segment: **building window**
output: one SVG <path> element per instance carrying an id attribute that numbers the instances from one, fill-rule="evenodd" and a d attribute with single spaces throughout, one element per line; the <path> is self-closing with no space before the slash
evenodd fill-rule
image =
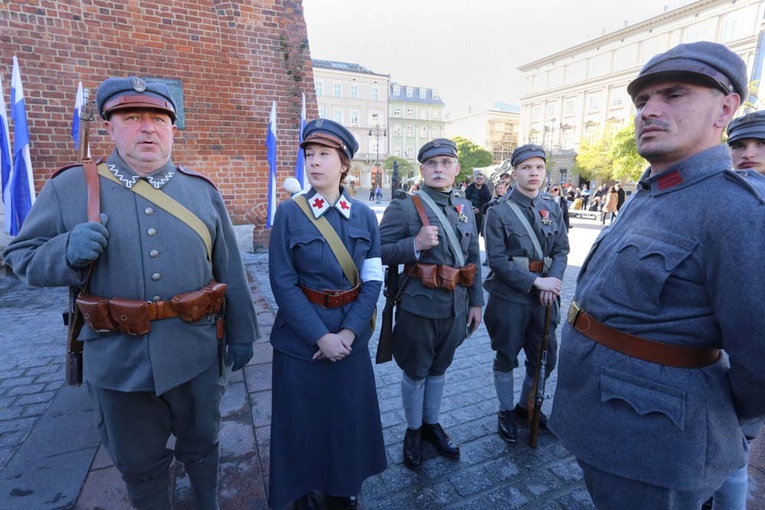
<path id="1" fill-rule="evenodd" d="M 573 149 L 573 129 L 566 129 L 562 131 L 561 148 L 564 149 Z"/>
<path id="2" fill-rule="evenodd" d="M 427 137 L 428 133 L 428 129 L 427 126 L 421 126 L 420 129 L 420 137 L 424 137 L 423 138 Z"/>
<path id="3" fill-rule="evenodd" d="M 427 89 L 421 88 L 419 90 L 419 98 L 422 99 L 427 99 Z"/>
<path id="4" fill-rule="evenodd" d="M 533 105 L 531 111 L 531 120 L 532 122 L 536 122 L 541 120 L 541 106 L 539 105 Z"/>
<path id="5" fill-rule="evenodd" d="M 555 120 L 557 113 L 557 104 L 555 103 L 548 103 L 546 106 L 547 111 L 546 118 L 548 120 Z"/>
<path id="6" fill-rule="evenodd" d="M 399 96 L 401 93 L 401 89 L 399 85 L 393 85 L 393 95 L 395 96 Z"/>
<path id="7" fill-rule="evenodd" d="M 401 117 L 401 107 L 397 106 L 393 107 L 393 117 Z"/>
<path id="8" fill-rule="evenodd" d="M 316 81 L 315 84 L 316 95 L 318 96 L 322 96 L 323 94 L 323 82 L 321 81 Z"/>
<path id="9" fill-rule="evenodd" d="M 359 119 L 360 115 L 358 110 L 351 110 L 350 113 L 350 117 L 349 121 L 351 126 L 359 126 Z"/>
<path id="10" fill-rule="evenodd" d="M 333 120 L 338 123 L 343 124 L 344 120 L 344 111 L 341 109 L 334 109 L 333 112 Z"/>
<path id="11" fill-rule="evenodd" d="M 350 98 L 354 99 L 358 99 L 358 85 L 356 84 L 351 84 L 350 87 Z"/>
<path id="12" fill-rule="evenodd" d="M 440 115 L 439 111 L 435 110 L 432 113 L 431 121 L 432 120 L 436 120 L 436 121 L 440 120 Z"/>
<path id="13" fill-rule="evenodd" d="M 568 171 L 567 168 L 561 168 L 559 172 L 560 172 L 560 182 L 562 183 L 566 183 L 568 179 L 567 174 Z"/>
<path id="14" fill-rule="evenodd" d="M 401 147 L 400 146 L 396 146 L 393 150 L 393 155 L 400 158 L 402 153 Z"/>
<path id="15" fill-rule="evenodd" d="M 433 138 L 437 138 L 440 137 L 440 128 L 438 127 L 434 127 L 433 126 L 432 131 Z"/>
<path id="16" fill-rule="evenodd" d="M 599 108 L 600 94 L 596 93 L 588 95 L 587 102 L 587 107 L 588 111 L 592 112 L 593 111 L 597 111 Z"/>
<path id="17" fill-rule="evenodd" d="M 376 87 L 372 87 L 371 92 L 371 100 L 374 101 L 379 101 L 379 88 L 375 86 Z"/>
<path id="18" fill-rule="evenodd" d="M 342 85 L 337 83 L 333 85 L 333 96 L 336 98 L 341 98 L 342 96 Z"/>
<path id="19" fill-rule="evenodd" d="M 405 151 L 405 158 L 408 159 L 412 159 L 414 156 L 414 149 L 411 147 L 407 147 Z"/>
<path id="20" fill-rule="evenodd" d="M 325 118 L 325 106 L 323 105 L 318 105 L 318 117 L 321 118 Z"/>
<path id="21" fill-rule="evenodd" d="M 415 126 L 410 124 L 406 126 L 406 135 L 409 136 L 414 136 L 415 132 Z"/>
<path id="22" fill-rule="evenodd" d="M 412 108 L 407 108 L 406 111 L 406 118 L 410 118 L 411 119 L 415 118 L 414 109 Z"/>
<path id="23" fill-rule="evenodd" d="M 435 102 L 435 100 L 439 100 L 439 96 L 437 91 L 436 90 L 432 90 L 431 93 L 431 97 Z"/>
<path id="24" fill-rule="evenodd" d="M 412 87 L 406 87 L 406 97 L 409 98 L 413 98 L 414 96 L 414 92 Z"/>
<path id="25" fill-rule="evenodd" d="M 615 109 L 617 108 L 621 108 L 623 105 L 623 97 L 619 96 L 615 96 L 611 98 L 611 108 Z"/>
<path id="26" fill-rule="evenodd" d="M 726 42 L 735 39 L 739 37 L 740 29 L 740 25 L 738 15 L 738 13 L 723 20 L 721 31 L 721 41 Z"/>
<path id="27" fill-rule="evenodd" d="M 563 115 L 566 116 L 572 116 L 574 115 L 575 105 L 575 99 L 573 98 L 569 98 L 564 100 Z"/>
<path id="28" fill-rule="evenodd" d="M 400 124 L 394 124 L 393 127 L 393 136 L 401 136 L 402 132 L 402 125 Z"/>

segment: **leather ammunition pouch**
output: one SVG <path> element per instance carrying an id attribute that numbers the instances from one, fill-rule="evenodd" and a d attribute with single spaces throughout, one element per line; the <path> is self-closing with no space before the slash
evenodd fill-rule
<path id="1" fill-rule="evenodd" d="M 546 257 L 542 260 L 532 260 L 527 257 L 513 257 L 512 261 L 521 267 L 531 272 L 547 274 L 552 264 L 552 258 Z"/>
<path id="2" fill-rule="evenodd" d="M 405 273 L 410 273 L 412 277 L 420 279 L 423 286 L 427 288 L 440 288 L 449 291 L 454 291 L 457 285 L 468 287 L 472 286 L 474 282 L 475 270 L 475 264 L 471 263 L 459 268 L 443 265 L 416 263 L 416 264 L 405 264 Z"/>
<path id="3" fill-rule="evenodd" d="M 97 332 L 109 332 L 119 330 L 123 333 L 135 336 L 147 334 L 151 329 L 151 321 L 174 317 L 178 317 L 187 322 L 197 322 L 207 315 L 218 313 L 222 308 L 227 284 L 213 282 L 199 290 L 180 294 L 167 301 L 150 302 L 119 298 L 108 298 L 92 295 L 86 295 L 76 299 L 76 304 L 88 326 Z"/>

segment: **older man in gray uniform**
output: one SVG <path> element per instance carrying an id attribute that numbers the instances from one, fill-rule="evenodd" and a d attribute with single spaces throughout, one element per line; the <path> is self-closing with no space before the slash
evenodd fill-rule
<path id="1" fill-rule="evenodd" d="M 96 413 L 100 437 L 126 484 L 132 504 L 139 509 L 169 509 L 169 466 L 174 456 L 186 466 L 198 509 L 217 509 L 219 404 L 225 385 L 221 363 L 227 343 L 226 362 L 238 371 L 252 357 L 252 343 L 260 335 L 238 246 L 221 195 L 206 177 L 177 166 L 170 160 L 177 112 L 167 86 L 134 78 L 109 78 L 98 88 L 97 107 L 116 148 L 99 170 L 101 223 L 86 221 L 86 187 L 83 166 L 73 166 L 58 172 L 44 186 L 21 231 L 4 252 L 5 260 L 22 279 L 34 286 L 83 286 L 90 268 L 89 295 L 80 307 L 89 322 L 78 337 L 84 341 L 84 376 Z M 155 201 L 151 193 L 178 201 L 198 223 L 196 228 L 181 219 L 177 209 Z M 171 433 L 176 436 L 175 453 L 165 447 Z M 225 309 L 219 305 L 223 287 L 217 283 L 227 284 Z M 138 194 L 141 187 L 153 189 L 147 194 Z"/>
<path id="2" fill-rule="evenodd" d="M 651 163 L 614 223 L 600 234 L 583 265 L 562 340 L 557 387 L 550 426 L 581 464 L 589 491 L 598 509 L 699 509 L 729 473 L 744 464 L 748 449 L 737 420 L 765 415 L 765 304 L 754 287 L 765 278 L 765 269 L 760 256 L 765 250 L 765 235 L 752 225 L 765 225 L 765 178 L 751 171 L 733 171 L 728 148 L 721 143 L 722 133 L 747 93 L 746 66 L 740 57 L 719 43 L 699 42 L 678 46 L 651 59 L 627 88 L 637 109 L 635 120 L 637 151 Z"/>
<path id="3" fill-rule="evenodd" d="M 425 144 L 417 154 L 424 183 L 421 191 L 410 197 L 394 199 L 385 211 L 380 227 L 383 263 L 389 265 L 405 264 L 402 285 L 406 285 L 398 307 L 393 335 L 393 352 L 396 362 L 402 370 L 402 398 L 408 426 L 404 441 L 404 463 L 411 469 L 418 469 L 422 462 L 421 439 L 431 442 L 442 455 L 452 458 L 459 458 L 459 447 L 446 433 L 438 422 L 446 371 L 452 362 L 456 349 L 480 324 L 483 301 L 481 286 L 480 251 L 471 203 L 453 189 L 453 183 L 460 170 L 455 142 L 447 139 L 435 139 Z"/>
<path id="4" fill-rule="evenodd" d="M 491 345 L 496 354 L 493 367 L 495 386 L 499 402 L 498 433 L 503 440 L 513 444 L 517 439 L 516 419 L 526 425 L 529 419 L 528 400 L 538 368 L 538 355 L 544 332 L 545 308 L 551 307 L 549 330 L 550 342 L 545 370 L 545 378 L 549 377 L 555 367 L 557 350 L 556 329 L 559 316 L 559 297 L 569 249 L 567 230 L 560 207 L 549 195 L 539 193 L 546 177 L 546 153 L 540 145 L 528 144 L 515 149 L 511 158 L 515 186 L 508 196 L 486 212 L 485 227 L 486 253 L 491 270 L 483 286 L 490 295 L 485 311 L 484 320 L 491 339 Z M 518 365 L 518 354 L 522 348 L 526 355 L 525 367 L 526 371 L 518 405 L 514 407 L 514 384 L 513 371 Z M 547 417 L 540 415 L 540 426 L 546 428 Z"/>

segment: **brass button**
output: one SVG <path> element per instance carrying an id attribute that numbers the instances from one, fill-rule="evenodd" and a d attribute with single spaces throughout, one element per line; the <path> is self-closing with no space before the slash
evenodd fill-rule
<path id="1" fill-rule="evenodd" d="M 159 273 L 154 273 L 151 277 L 154 282 L 159 281 L 161 278 L 161 274 Z"/>
<path id="2" fill-rule="evenodd" d="M 155 211 L 154 210 L 152 207 L 147 207 L 145 210 L 145 214 L 151 216 L 149 215 L 153 215 Z"/>
<path id="3" fill-rule="evenodd" d="M 154 249 L 155 250 L 151 250 L 149 254 L 151 258 L 156 258 L 158 257 L 160 253 L 158 250 Z"/>
<path id="4" fill-rule="evenodd" d="M 152 237 L 156 236 L 157 232 L 158 231 L 154 228 L 150 228 L 147 230 L 147 234 Z"/>

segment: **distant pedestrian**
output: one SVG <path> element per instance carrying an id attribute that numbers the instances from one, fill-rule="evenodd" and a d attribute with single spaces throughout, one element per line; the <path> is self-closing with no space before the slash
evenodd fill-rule
<path id="1" fill-rule="evenodd" d="M 626 193 L 622 187 L 621 183 L 617 182 L 614 186 L 614 188 L 617 194 L 616 212 L 618 213 L 625 202 L 626 198 Z"/>
<path id="2" fill-rule="evenodd" d="M 602 211 L 601 223 L 605 224 L 606 219 L 608 216 L 609 222 L 612 222 L 616 216 L 618 203 L 618 194 L 615 186 L 611 186 L 608 191 L 605 197 L 605 202 Z"/>
<path id="3" fill-rule="evenodd" d="M 468 185 L 464 193 L 465 197 L 472 203 L 474 215 L 475 215 L 476 227 L 479 233 L 482 231 L 483 218 L 482 207 L 491 200 L 491 192 L 485 182 L 485 176 L 479 172 L 475 177 L 474 182 Z"/>

